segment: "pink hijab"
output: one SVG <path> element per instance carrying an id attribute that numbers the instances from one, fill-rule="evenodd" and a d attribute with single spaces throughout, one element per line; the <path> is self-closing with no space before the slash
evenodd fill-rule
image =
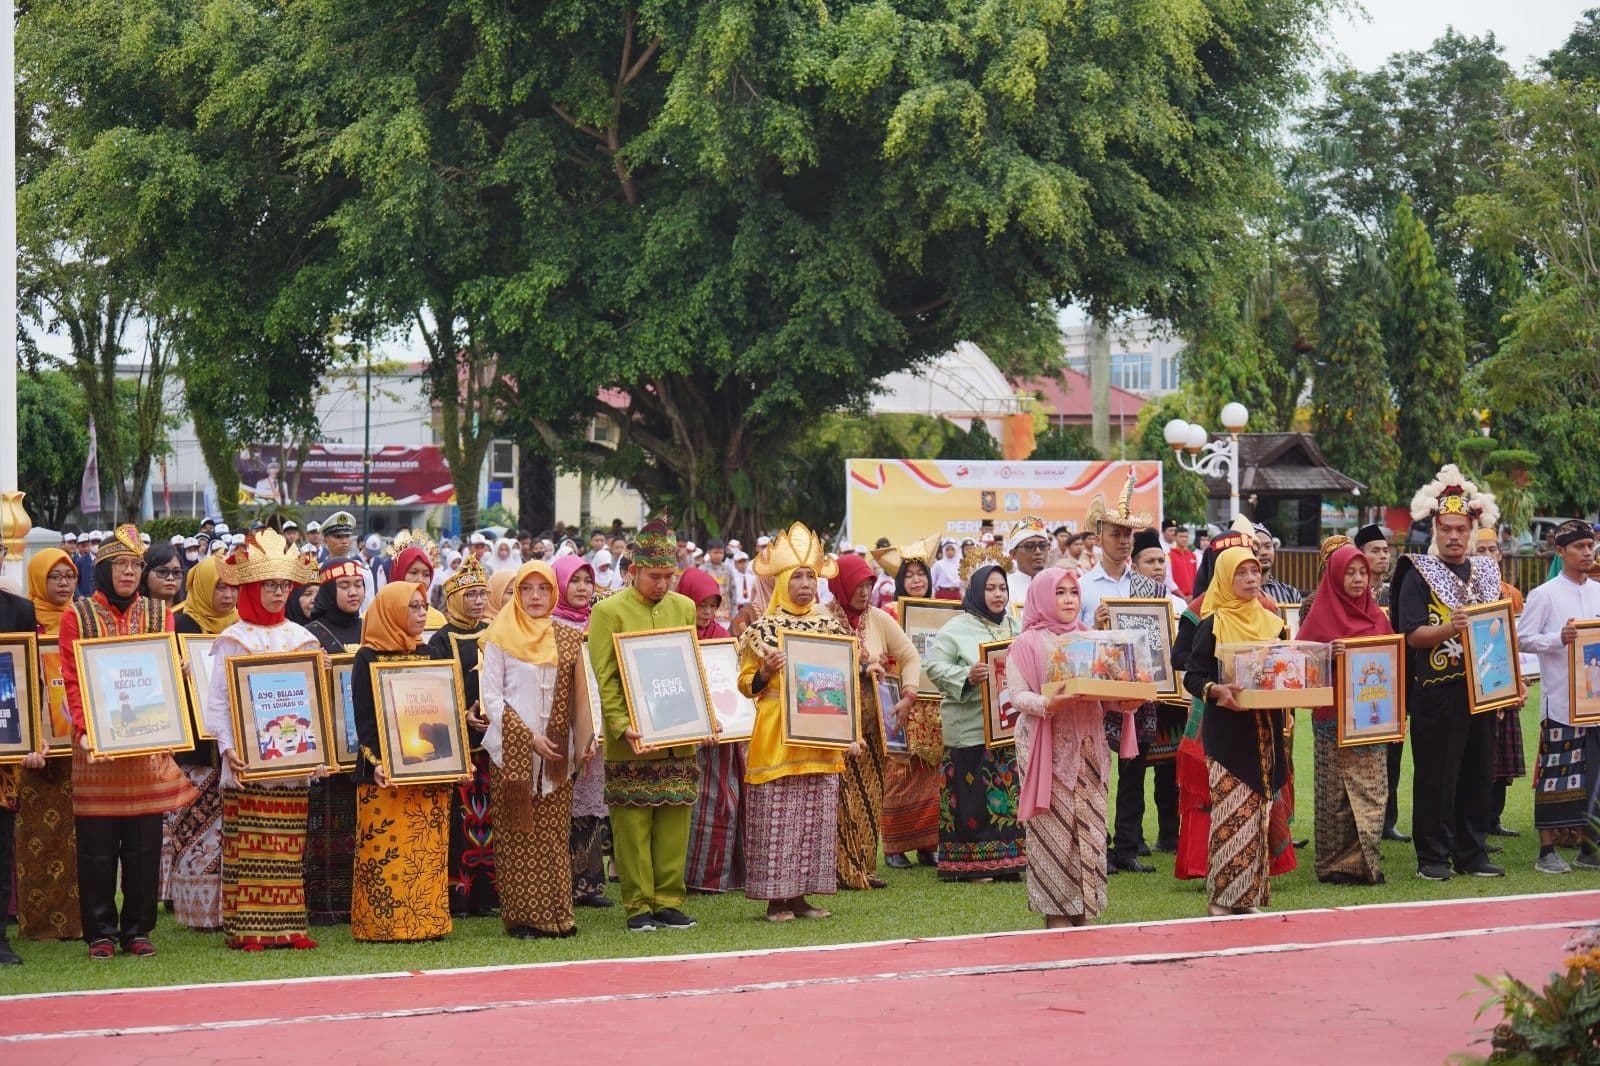
<path id="1" fill-rule="evenodd" d="M 595 579 L 595 569 L 579 555 L 567 555 L 555 560 L 552 568 L 557 580 L 558 603 L 552 612 L 552 616 L 586 631 L 593 602 L 581 608 L 575 607 L 568 598 L 567 587 L 574 574 L 583 569 L 589 570 L 591 581 Z"/>

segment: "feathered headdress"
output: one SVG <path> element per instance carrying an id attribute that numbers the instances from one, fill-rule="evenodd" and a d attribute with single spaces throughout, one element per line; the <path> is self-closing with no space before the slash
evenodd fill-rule
<path id="1" fill-rule="evenodd" d="M 1441 515 L 1455 514 L 1467 517 L 1481 528 L 1494 528 L 1498 523 L 1500 511 L 1492 493 L 1480 491 L 1476 484 L 1466 479 L 1456 465 L 1448 464 L 1441 468 L 1435 478 L 1416 493 L 1411 503 L 1410 513 L 1413 521 L 1425 521 Z"/>
<path id="2" fill-rule="evenodd" d="M 1103 494 L 1097 494 L 1090 503 L 1086 518 L 1086 528 L 1092 531 L 1097 524 L 1104 523 L 1132 529 L 1141 529 L 1151 525 L 1152 517 L 1148 512 L 1132 512 L 1132 504 L 1136 483 L 1136 468 L 1130 466 L 1127 478 L 1114 509 L 1108 509 Z"/>

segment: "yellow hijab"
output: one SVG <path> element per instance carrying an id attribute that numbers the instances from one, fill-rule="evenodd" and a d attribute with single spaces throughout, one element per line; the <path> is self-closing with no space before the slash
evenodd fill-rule
<path id="1" fill-rule="evenodd" d="M 378 592 L 364 618 L 361 645 L 383 653 L 410 653 L 416 650 L 418 638 L 406 631 L 410 600 L 414 595 L 426 593 L 419 585 L 404 581 L 395 581 L 387 584 Z"/>
<path id="2" fill-rule="evenodd" d="M 1213 618 L 1213 633 L 1217 644 L 1269 641 L 1279 639 L 1283 630 L 1283 621 L 1277 614 L 1269 611 L 1256 598 L 1242 599 L 1235 595 L 1232 587 L 1236 571 L 1244 562 L 1256 562 L 1253 552 L 1243 547 L 1230 547 L 1217 556 L 1213 576 L 1201 608 L 1201 618 Z"/>
<path id="3" fill-rule="evenodd" d="M 55 636 L 59 631 L 60 621 L 68 606 L 54 604 L 47 595 L 47 576 L 56 566 L 64 563 L 72 568 L 75 580 L 77 575 L 76 568 L 68 554 L 57 548 L 46 548 L 37 553 L 29 562 L 27 567 L 29 596 L 35 610 L 36 620 L 45 636 Z"/>
<path id="4" fill-rule="evenodd" d="M 502 569 L 491 576 L 489 583 L 490 589 L 490 599 L 485 618 L 497 617 L 508 601 L 508 594 L 516 574 L 510 570 Z"/>
<path id="5" fill-rule="evenodd" d="M 513 658 L 537 665 L 555 665 L 558 659 L 555 642 L 551 633 L 552 620 L 551 615 L 557 601 L 558 587 L 553 568 L 542 560 L 530 560 L 520 567 L 505 593 L 506 603 L 484 633 L 483 640 L 498 646 Z M 536 576 L 547 582 L 551 590 L 550 609 L 540 616 L 531 615 L 521 605 L 519 592 L 524 582 Z"/>
<path id="6" fill-rule="evenodd" d="M 240 619 L 236 610 L 220 616 L 213 607 L 213 597 L 216 587 L 223 582 L 217 568 L 217 556 L 209 555 L 190 569 L 188 577 L 188 595 L 182 604 L 175 608 L 175 612 L 185 613 L 197 623 L 205 634 L 218 634 Z"/>

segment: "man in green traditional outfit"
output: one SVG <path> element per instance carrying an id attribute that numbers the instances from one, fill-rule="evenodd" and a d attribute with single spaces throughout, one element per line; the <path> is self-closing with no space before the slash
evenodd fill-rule
<path id="1" fill-rule="evenodd" d="M 606 771 L 605 793 L 612 825 L 615 858 L 629 932 L 692 928 L 696 923 L 679 909 L 686 895 L 685 868 L 693 805 L 697 797 L 698 772 L 694 745 L 658 750 L 639 750 L 639 735 L 631 726 L 612 635 L 696 626 L 696 608 L 691 599 L 669 590 L 676 570 L 677 538 L 663 520 L 653 519 L 640 531 L 633 557 L 633 583 L 595 605 L 589 620 L 588 643 L 602 701 Z"/>

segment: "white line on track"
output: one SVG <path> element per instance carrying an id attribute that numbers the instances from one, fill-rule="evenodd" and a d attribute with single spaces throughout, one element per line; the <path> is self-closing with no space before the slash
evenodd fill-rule
<path id="1" fill-rule="evenodd" d="M 859 985 L 899 981 L 1050 972 L 1131 964 L 1163 963 L 1282 954 L 1316 950 L 1405 944 L 1576 928 L 1593 924 L 1584 918 L 1565 921 L 1392 936 L 1354 938 L 1319 942 L 1297 942 L 1195 951 L 1166 952 L 870 974 L 588 996 L 525 999 L 389 1010 L 258 1018 L 150 1026 L 25 1033 L 0 1036 L 0 1044 L 26 1043 L 57 1040 L 207 1032 L 281 1026 L 288 1019 L 300 1024 L 399 1019 L 513 1009 L 583 1006 L 644 1000 L 660 1000 L 832 986 Z"/>

